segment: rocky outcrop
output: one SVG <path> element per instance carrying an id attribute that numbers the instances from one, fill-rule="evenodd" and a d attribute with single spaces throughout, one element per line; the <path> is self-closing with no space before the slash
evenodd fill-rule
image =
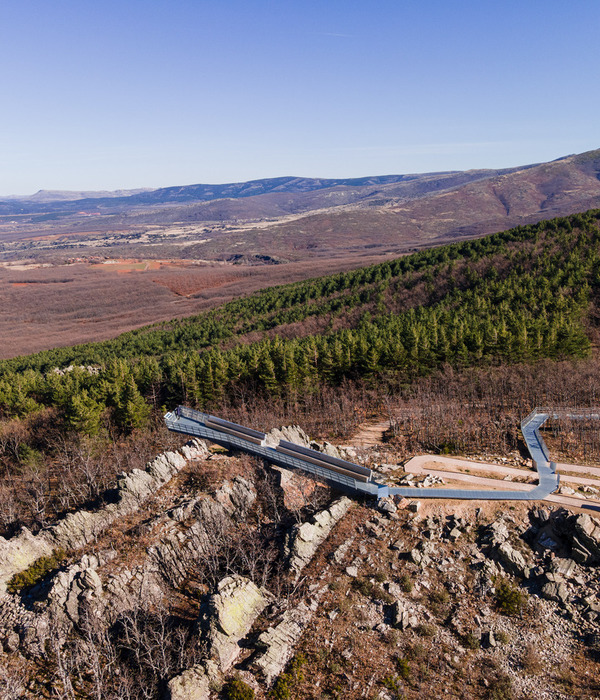
<path id="1" fill-rule="evenodd" d="M 530 575 L 531 568 L 522 554 L 507 542 L 503 542 L 496 551 L 497 556 L 504 568 L 511 574 L 527 579 Z"/>
<path id="2" fill-rule="evenodd" d="M 113 522 L 136 511 L 144 500 L 166 483 L 187 464 L 187 459 L 198 459 L 206 457 L 208 453 L 205 443 L 194 439 L 186 446 L 185 454 L 170 451 L 160 455 L 149 463 L 144 471 L 136 469 L 119 477 L 112 502 L 98 511 L 80 511 L 70 514 L 50 528 L 34 536 L 25 528 L 18 536 L 9 540 L 0 537 L 0 593 L 5 592 L 7 583 L 13 575 L 26 569 L 42 556 L 49 556 L 56 549 L 76 549 L 84 546 L 92 541 Z"/>
<path id="3" fill-rule="evenodd" d="M 102 558 L 85 555 L 79 562 L 58 573 L 54 578 L 47 598 L 48 606 L 54 615 L 60 617 L 65 614 L 73 624 L 78 624 L 81 616 L 91 613 L 92 606 L 96 602 L 97 612 L 100 613 L 101 601 L 103 595 L 102 582 L 97 572 L 98 565 L 108 561 L 109 557 Z"/>
<path id="4" fill-rule="evenodd" d="M 575 561 L 582 564 L 591 565 L 596 565 L 600 563 L 600 523 L 595 519 L 586 514 L 580 514 L 573 519 L 572 526 L 573 531 L 571 536 L 572 550 L 572 556 Z"/>
<path id="5" fill-rule="evenodd" d="M 237 519 L 243 519 L 246 515 L 256 500 L 256 491 L 253 485 L 248 481 L 239 476 L 234 478 L 233 483 L 225 482 L 222 487 L 215 492 L 214 497 L 217 502 L 222 505 L 226 511 Z"/>
<path id="6" fill-rule="evenodd" d="M 541 593 L 544 598 L 566 605 L 569 601 L 570 595 L 567 585 L 561 579 L 550 574 L 547 576 L 548 582 L 544 584 L 541 590 Z"/>
<path id="7" fill-rule="evenodd" d="M 6 592 L 6 584 L 13 575 L 26 569 L 43 556 L 50 556 L 56 547 L 50 532 L 43 532 L 35 536 L 25 527 L 18 535 L 8 540 L 0 537 L 0 593 Z"/>
<path id="8" fill-rule="evenodd" d="M 169 512 L 169 521 L 165 524 L 160 542 L 148 549 L 150 557 L 163 579 L 171 585 L 179 586 L 186 577 L 190 569 L 210 557 L 218 556 L 218 546 L 229 536 L 228 532 L 233 528 L 234 522 L 244 517 L 256 499 L 256 491 L 251 483 L 241 477 L 235 477 L 232 482 L 226 482 L 212 497 L 206 496 L 186 500 Z"/>
<path id="9" fill-rule="evenodd" d="M 311 447 L 311 441 L 309 437 L 301 427 L 296 425 L 284 426 L 278 429 L 274 428 L 266 434 L 265 442 L 264 444 L 275 448 L 279 443 L 280 439 L 291 442 L 307 447 Z"/>
<path id="10" fill-rule="evenodd" d="M 333 528 L 347 512 L 352 502 L 348 497 L 342 497 L 334 502 L 329 508 L 316 514 L 310 522 L 305 522 L 294 527 L 289 537 L 288 552 L 290 569 L 298 576 L 302 570 L 312 559 L 318 548 L 327 537 Z"/>
<path id="11" fill-rule="evenodd" d="M 210 696 L 210 684 L 211 678 L 204 665 L 196 665 L 177 676 L 168 683 L 166 696 L 167 700 L 209 700 Z"/>
<path id="12" fill-rule="evenodd" d="M 258 637 L 258 648 L 263 651 L 255 658 L 253 665 L 264 677 L 268 685 L 282 672 L 293 654 L 294 647 L 309 624 L 318 606 L 319 600 L 325 589 L 324 588 L 317 591 L 310 601 L 301 603 L 295 608 L 285 611 L 280 622 L 275 627 L 270 627 Z"/>
<path id="13" fill-rule="evenodd" d="M 567 557 L 584 566 L 595 566 L 600 565 L 600 521 L 587 514 L 571 515 L 565 509 L 560 509 L 551 514 L 540 509 L 532 514 L 531 540 L 538 551 L 548 550 L 563 557 Z"/>
<path id="14" fill-rule="evenodd" d="M 271 465 L 270 469 L 278 474 L 279 478 L 279 487 L 282 492 L 284 505 L 288 510 L 296 512 L 307 506 L 311 497 L 319 486 L 313 478 L 304 475 L 299 471 L 295 471 Z"/>
<path id="15" fill-rule="evenodd" d="M 497 559 L 505 570 L 510 574 L 527 579 L 530 578 L 532 567 L 524 555 L 525 547 L 524 543 L 513 535 L 512 542 L 508 541 L 511 536 L 507 523 L 503 520 L 499 520 L 492 523 L 485 528 L 482 537 L 483 544 L 487 546 L 490 555 Z"/>
<path id="16" fill-rule="evenodd" d="M 404 599 L 398 599 L 394 604 L 392 608 L 392 622 L 393 626 L 404 631 L 407 629 L 416 627 L 418 623 L 418 618 L 410 603 Z"/>
<path id="17" fill-rule="evenodd" d="M 167 696 L 168 700 L 209 700 L 211 685 L 218 681 L 234 664 L 241 651 L 239 643 L 249 632 L 258 616 L 272 599 L 270 594 L 257 586 L 250 580 L 238 575 L 234 575 L 225 578 L 219 583 L 217 592 L 209 598 L 203 622 L 206 629 L 207 659 L 182 673 L 169 682 Z"/>
<path id="18" fill-rule="evenodd" d="M 260 589 L 251 581 L 239 575 L 235 575 L 223 579 L 219 584 L 217 593 L 210 597 L 208 604 L 209 627 L 207 636 L 209 656 L 218 664 L 221 671 L 225 672 L 232 666 L 240 652 L 239 641 L 247 635 L 256 619 L 272 598 L 266 591 Z"/>

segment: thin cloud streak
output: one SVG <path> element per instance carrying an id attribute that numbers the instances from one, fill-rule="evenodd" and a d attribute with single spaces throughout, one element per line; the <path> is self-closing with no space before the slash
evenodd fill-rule
<path id="1" fill-rule="evenodd" d="M 322 36 L 336 37 L 345 38 L 355 38 L 355 35 L 347 34 L 343 33 L 327 32 L 318 32 L 317 35 Z"/>

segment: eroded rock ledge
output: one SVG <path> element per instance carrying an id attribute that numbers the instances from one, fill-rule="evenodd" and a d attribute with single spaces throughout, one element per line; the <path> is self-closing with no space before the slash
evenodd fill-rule
<path id="1" fill-rule="evenodd" d="M 114 522 L 136 511 L 147 498 L 165 484 L 187 464 L 188 460 L 204 458 L 209 455 L 205 442 L 194 440 L 185 445 L 179 452 L 165 452 L 148 463 L 145 470 L 135 469 L 128 473 L 120 476 L 117 482 L 114 502 L 97 511 L 79 511 L 68 515 L 56 524 L 34 536 L 27 528 L 23 528 L 20 534 L 8 540 L 0 537 L 0 594 L 6 592 L 6 585 L 13 575 L 26 569 L 42 556 L 50 556 L 55 549 L 77 549 L 89 543 Z"/>

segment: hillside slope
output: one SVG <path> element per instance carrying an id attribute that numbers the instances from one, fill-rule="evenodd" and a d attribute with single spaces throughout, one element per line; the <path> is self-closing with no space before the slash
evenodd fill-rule
<path id="1" fill-rule="evenodd" d="M 179 204 L 191 202 L 208 202 L 221 199 L 240 199 L 268 195 L 286 195 L 288 199 L 301 198 L 303 194 L 324 190 L 347 189 L 354 192 L 354 198 L 362 198 L 369 191 L 376 192 L 388 185 L 395 185 L 402 190 L 407 183 L 413 192 L 425 193 L 431 189 L 451 186 L 503 173 L 514 172 L 517 168 L 510 169 L 376 176 L 335 179 L 292 177 L 269 178 L 238 183 L 214 184 L 201 184 L 168 187 L 146 191 L 140 190 L 128 192 L 94 193 L 92 197 L 87 193 L 57 193 L 41 191 L 30 197 L 0 199 L 0 214 L 18 214 L 77 211 L 83 209 L 90 211 L 121 210 L 137 207 L 149 207 L 167 204 Z"/>
<path id="2" fill-rule="evenodd" d="M 312 255 L 338 255 L 343 251 L 400 252 L 464 238 L 472 238 L 517 225 L 534 223 L 544 218 L 566 215 L 598 206 L 600 202 L 600 150 L 504 174 L 496 174 L 445 187 L 438 180 L 431 190 L 416 192 L 411 185 L 387 185 L 370 194 L 356 206 L 313 213 L 301 219 L 243 232 L 224 233 L 200 247 L 204 255 L 212 256 L 234 249 L 240 253 L 258 254 L 270 250 L 281 256 L 296 259 L 301 253 Z M 194 214 L 189 212 L 189 220 L 193 220 Z"/>
<path id="3" fill-rule="evenodd" d="M 588 355 L 594 337 L 600 279 L 600 210 L 519 228 L 473 241 L 445 246 L 365 268 L 267 290 L 229 303 L 203 315 L 130 332 L 108 342 L 57 349 L 0 363 L 0 410 L 6 415 L 23 415 L 44 406 L 56 406 L 73 415 L 74 425 L 87 414 L 98 417 L 108 408 L 123 430 L 139 424 L 147 413 L 143 397 L 152 394 L 154 405 L 185 401 L 204 406 L 241 392 L 278 395 L 308 392 L 347 380 L 389 379 L 394 383 L 432 372 L 446 363 L 458 367 Z M 69 365 L 98 366 L 98 370 L 60 373 L 51 370 Z"/>
<path id="4" fill-rule="evenodd" d="M 97 254 L 107 247 L 112 255 L 195 258 L 227 260 L 233 256 L 275 256 L 283 262 L 318 257 L 344 257 L 372 253 L 401 253 L 444 242 L 478 236 L 554 216 L 585 210 L 600 205 L 600 151 L 593 151 L 547 163 L 500 170 L 486 170 L 330 180 L 290 177 L 224 185 L 199 185 L 169 188 L 128 196 L 51 202 L 0 202 L 0 248 L 9 256 L 77 248 L 80 254 Z"/>
<path id="5" fill-rule="evenodd" d="M 284 434 L 293 441 L 345 441 L 341 454 L 379 470 L 378 480 L 414 478 L 398 466 L 414 454 L 452 453 L 519 466 L 528 477 L 518 425 L 534 405 L 597 406 L 600 395 L 600 359 L 597 352 L 600 280 L 600 210 L 593 210 L 340 273 L 257 292 L 195 317 L 147 327 L 106 342 L 59 349 L 0 362 L 0 585 L 0 641 L 7 654 L 0 659 L 0 684 L 27 681 L 27 700 L 71 682 L 81 697 L 90 697 L 92 682 L 102 697 L 159 700 L 167 684 L 184 699 L 207 654 L 200 629 L 210 628 L 220 592 L 257 602 L 257 608 L 220 649 L 241 652 L 236 669 L 222 662 L 212 683 L 240 670 L 264 698 L 269 684 L 294 682 L 296 698 L 308 698 L 343 687 L 348 698 L 390 691 L 418 700 L 421 687 L 449 688 L 463 698 L 499 698 L 510 686 L 532 698 L 541 686 L 548 697 L 560 699 L 563 686 L 583 697 L 594 698 L 599 605 L 597 601 L 600 529 L 582 546 L 578 528 L 592 523 L 545 511 L 431 504 L 415 514 L 402 503 L 352 505 L 306 479 L 296 482 L 246 455 L 209 452 L 202 443 L 186 447 L 164 428 L 163 412 L 179 403 L 201 406 L 216 414 L 265 430 L 292 425 Z M 548 441 L 552 455 L 578 464 L 600 463 L 600 438 L 595 421 L 565 421 L 552 424 Z M 389 427 L 376 447 L 362 449 L 352 440 L 357 425 L 385 418 Z M 285 634 L 291 613 L 302 621 L 287 651 L 268 654 L 257 639 L 272 641 L 271 626 Z M 306 655 L 311 674 L 281 673 L 293 649 Z M 588 481 L 577 502 L 599 510 L 598 490 Z M 495 586 L 517 605 L 519 616 L 504 615 Z M 547 671 L 543 687 L 533 674 L 521 674 L 521 664 Z M 567 661 L 573 673 L 554 672 L 555 658 Z M 540 657 L 530 653 L 530 644 L 543 645 Z M 543 643 L 552 635 L 552 655 Z"/>

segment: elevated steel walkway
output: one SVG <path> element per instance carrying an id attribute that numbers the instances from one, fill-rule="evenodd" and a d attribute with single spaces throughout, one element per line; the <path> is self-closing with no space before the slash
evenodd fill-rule
<path id="1" fill-rule="evenodd" d="M 334 471 L 335 463 L 328 466 L 319 459 L 322 453 L 304 448 L 304 453 L 290 449 L 285 451 L 264 444 L 265 435 L 252 431 L 258 435 L 262 435 L 263 439 L 258 443 L 245 437 L 242 430 L 235 430 L 244 427 L 229 428 L 229 432 L 224 432 L 212 416 L 180 405 L 176 410 L 165 415 L 165 423 L 169 430 L 205 439 L 227 448 L 240 450 L 264 459 L 279 466 L 289 469 L 300 469 L 320 479 L 341 490 L 373 496 L 377 496 L 380 485 L 371 481 L 371 472 L 363 467 L 347 462 L 348 469 Z M 351 475 L 353 466 L 356 468 L 356 478 Z"/>
<path id="2" fill-rule="evenodd" d="M 284 441 L 275 446 L 265 445 L 265 434 L 180 405 L 175 411 L 165 414 L 166 427 L 172 431 L 209 440 L 224 447 L 243 451 L 285 468 L 300 469 L 340 490 L 379 498 L 396 495 L 408 498 L 430 499 L 489 500 L 501 501 L 508 500 L 523 501 L 543 499 L 558 489 L 559 481 L 555 463 L 551 461 L 547 448 L 539 432 L 540 427 L 548 418 L 563 415 L 576 418 L 600 418 L 600 413 L 574 412 L 559 412 L 537 408 L 521 422 L 521 427 L 523 435 L 538 475 L 538 484 L 527 491 L 399 487 L 393 487 L 373 481 L 371 471 L 359 465 L 329 457 L 313 450 Z"/>

